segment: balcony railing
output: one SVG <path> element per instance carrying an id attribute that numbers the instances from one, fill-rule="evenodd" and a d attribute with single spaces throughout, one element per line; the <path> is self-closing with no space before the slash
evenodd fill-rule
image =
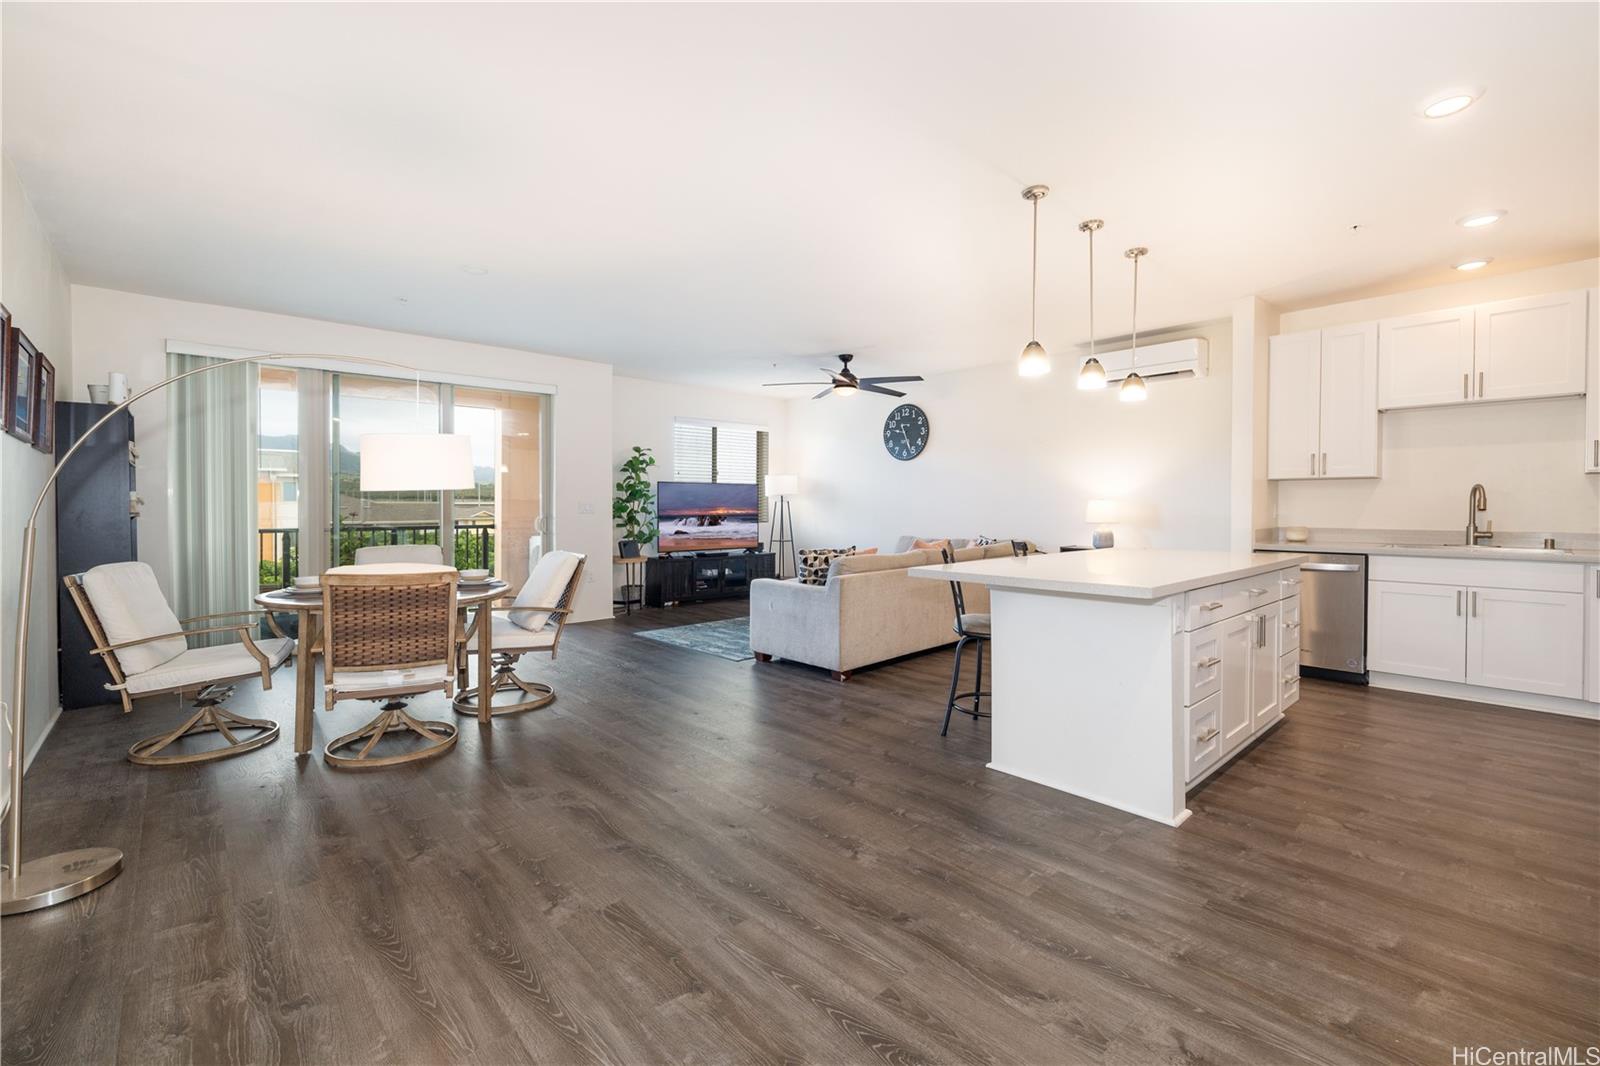
<path id="1" fill-rule="evenodd" d="M 439 527 L 431 525 L 342 525 L 338 537 L 335 565 L 353 564 L 356 548 L 372 546 L 439 543 Z M 259 588 L 263 591 L 287 587 L 299 573 L 298 529 L 290 528 L 263 528 L 258 530 L 260 546 Z M 460 569 L 495 569 L 495 531 L 492 525 L 469 522 L 456 522 L 453 528 L 454 565 Z"/>

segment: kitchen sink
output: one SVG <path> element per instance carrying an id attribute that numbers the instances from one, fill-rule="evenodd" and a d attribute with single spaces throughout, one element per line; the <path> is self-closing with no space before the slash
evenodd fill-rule
<path id="1" fill-rule="evenodd" d="M 1458 542 L 1441 542 L 1437 543 L 1387 543 L 1380 546 L 1384 548 L 1417 549 L 1427 549 L 1444 548 L 1463 551 L 1517 555 L 1547 556 L 1552 555 L 1572 555 L 1574 550 L 1562 548 L 1524 547 L 1494 544 L 1469 546 Z"/>

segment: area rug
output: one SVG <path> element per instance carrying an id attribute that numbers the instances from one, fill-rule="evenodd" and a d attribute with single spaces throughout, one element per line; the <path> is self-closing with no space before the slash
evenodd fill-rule
<path id="1" fill-rule="evenodd" d="M 638 632 L 638 636 L 666 644 L 713 655 L 732 661 L 746 661 L 754 657 L 749 644 L 749 618 L 736 618 Z"/>

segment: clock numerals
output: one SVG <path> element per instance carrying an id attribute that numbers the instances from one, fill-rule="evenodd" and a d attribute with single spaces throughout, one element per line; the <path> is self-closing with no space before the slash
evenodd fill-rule
<path id="1" fill-rule="evenodd" d="M 924 449 L 929 438 L 929 422 L 925 413 L 917 405 L 905 404 L 897 407 L 884 422 L 884 444 L 890 455 L 899 460 L 915 459 Z"/>

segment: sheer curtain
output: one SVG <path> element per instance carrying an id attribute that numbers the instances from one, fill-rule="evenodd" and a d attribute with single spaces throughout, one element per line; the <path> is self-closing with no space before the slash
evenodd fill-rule
<path id="1" fill-rule="evenodd" d="M 258 583 L 255 493 L 256 465 L 255 395 L 258 376 L 255 364 L 196 376 L 170 386 L 170 498 L 172 509 L 172 562 L 174 606 L 180 618 L 248 609 Z M 169 352 L 168 372 L 175 374 L 225 360 Z"/>

